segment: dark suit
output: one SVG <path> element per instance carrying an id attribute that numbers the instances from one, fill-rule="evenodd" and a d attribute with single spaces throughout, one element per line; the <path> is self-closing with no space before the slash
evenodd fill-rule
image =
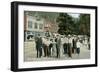
<path id="1" fill-rule="evenodd" d="M 67 49 L 68 45 L 69 44 L 65 43 L 63 45 L 64 50 L 64 54 L 67 54 L 68 52 L 68 47 Z"/>
<path id="2" fill-rule="evenodd" d="M 36 39 L 36 46 L 37 54 L 37 58 L 42 56 L 42 39 L 38 37 Z"/>
<path id="3" fill-rule="evenodd" d="M 49 56 L 51 56 L 51 49 L 53 46 L 52 42 L 49 46 Z"/>
<path id="4" fill-rule="evenodd" d="M 57 58 L 60 58 L 60 51 L 61 39 L 56 38 L 56 48 Z"/>
<path id="5" fill-rule="evenodd" d="M 73 42 L 72 53 L 75 53 L 76 47 L 76 40 L 72 39 L 74 40 L 71 42 Z"/>

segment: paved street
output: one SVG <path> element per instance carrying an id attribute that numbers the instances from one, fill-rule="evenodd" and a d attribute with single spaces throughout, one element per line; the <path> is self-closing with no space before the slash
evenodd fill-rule
<path id="1" fill-rule="evenodd" d="M 72 58 L 68 57 L 68 55 L 63 55 L 59 58 L 53 57 L 43 57 L 43 56 L 40 58 L 36 58 L 36 50 L 34 45 L 36 44 L 33 42 L 25 42 L 24 45 L 25 49 L 24 47 L 24 61 L 28 62 L 31 61 L 39 61 L 50 60 L 48 61 L 53 60 L 66 60 L 79 59 L 89 59 L 90 57 L 90 50 L 89 50 L 84 46 L 82 46 L 80 50 L 80 54 L 79 55 L 77 54 L 72 54 Z"/>

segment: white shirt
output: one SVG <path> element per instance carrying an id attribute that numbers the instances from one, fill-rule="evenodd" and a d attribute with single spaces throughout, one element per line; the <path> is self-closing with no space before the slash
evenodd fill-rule
<path id="1" fill-rule="evenodd" d="M 68 43 L 68 38 L 67 37 L 64 39 L 65 43 Z"/>
<path id="2" fill-rule="evenodd" d="M 43 43 L 48 46 L 49 46 L 50 42 L 50 41 L 44 38 L 42 38 Z"/>
<path id="3" fill-rule="evenodd" d="M 81 43 L 78 41 L 76 44 L 77 48 L 80 48 L 81 47 Z"/>
<path id="4" fill-rule="evenodd" d="M 72 43 L 72 38 L 69 38 L 68 41 L 70 43 Z"/>

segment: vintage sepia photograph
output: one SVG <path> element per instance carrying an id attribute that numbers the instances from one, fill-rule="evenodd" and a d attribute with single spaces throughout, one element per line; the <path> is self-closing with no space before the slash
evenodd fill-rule
<path id="1" fill-rule="evenodd" d="M 90 14 L 74 13 L 66 13 L 54 12 L 50 12 L 32 11 L 24 11 L 24 60 L 25 62 L 40 61 L 60 60 L 66 60 L 83 59 L 90 59 L 90 49 L 91 51 L 90 42 L 90 36 L 91 38 L 90 31 Z"/>
<path id="2" fill-rule="evenodd" d="M 12 2 L 11 5 L 11 70 L 14 71 L 23 71 L 40 70 L 59 69 L 68 68 L 72 68 L 91 67 L 96 67 L 97 65 L 97 7 L 95 6 L 74 5 L 64 4 L 54 4 L 44 3 L 24 2 Z"/>

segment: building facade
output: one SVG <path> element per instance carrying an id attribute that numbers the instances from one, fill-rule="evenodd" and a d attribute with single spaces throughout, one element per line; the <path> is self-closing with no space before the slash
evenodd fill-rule
<path id="1" fill-rule="evenodd" d="M 41 17 L 37 14 L 34 14 L 34 16 L 29 14 L 30 13 L 26 12 L 24 14 L 24 39 L 25 41 L 33 37 L 35 37 L 39 35 L 41 36 L 45 36 L 46 32 L 54 33 L 57 32 L 58 28 L 57 24 L 54 22 L 50 21 L 45 18 Z"/>
<path id="2" fill-rule="evenodd" d="M 40 16 L 31 16 L 27 14 L 25 14 L 24 19 L 24 37 L 25 39 L 24 40 L 30 39 L 32 37 L 39 36 L 37 35 L 43 36 L 44 34 L 44 19 L 39 17 Z"/>

